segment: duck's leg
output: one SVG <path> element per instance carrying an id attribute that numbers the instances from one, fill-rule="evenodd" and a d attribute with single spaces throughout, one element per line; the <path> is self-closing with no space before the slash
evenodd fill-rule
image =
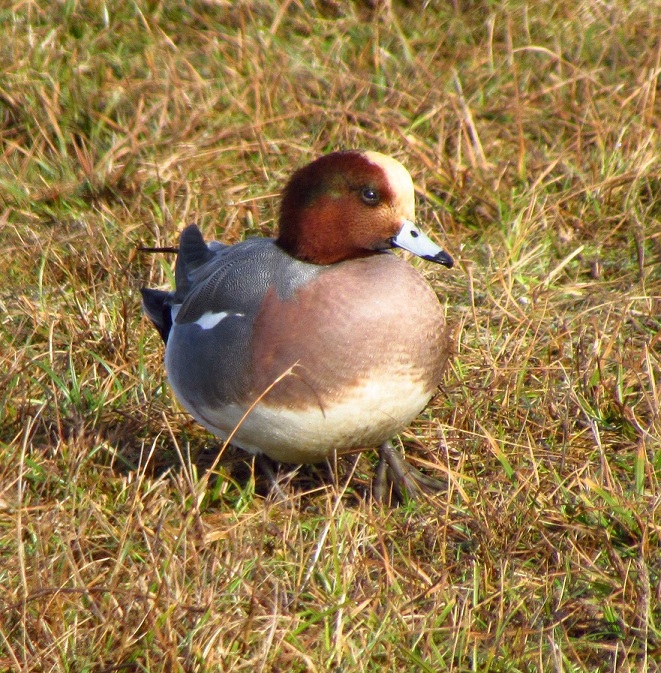
<path id="1" fill-rule="evenodd" d="M 254 456 L 255 463 L 261 471 L 266 477 L 270 485 L 271 495 L 276 502 L 282 503 L 287 501 L 287 496 L 286 494 L 280 485 L 281 480 L 276 471 L 275 462 L 263 454 L 259 453 Z"/>
<path id="2" fill-rule="evenodd" d="M 446 484 L 424 474 L 408 463 L 389 439 L 379 447 L 380 460 L 374 478 L 373 493 L 376 500 L 380 502 L 385 502 L 389 500 L 390 484 L 398 498 L 402 498 L 405 491 L 409 498 L 418 499 L 426 494 L 431 494 L 446 490 Z"/>

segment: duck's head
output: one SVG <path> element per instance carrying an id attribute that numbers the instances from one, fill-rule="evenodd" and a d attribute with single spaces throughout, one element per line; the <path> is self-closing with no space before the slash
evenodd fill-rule
<path id="1" fill-rule="evenodd" d="M 376 152 L 345 151 L 333 153 L 323 156 L 295 172 L 284 190 L 280 212 L 278 245 L 296 258 L 316 264 L 331 264 L 345 260 L 369 256 L 397 246 L 428 260 L 452 268 L 452 257 L 430 240 L 415 224 L 415 209 L 414 190 L 411 176 L 401 163 L 390 157 Z"/>

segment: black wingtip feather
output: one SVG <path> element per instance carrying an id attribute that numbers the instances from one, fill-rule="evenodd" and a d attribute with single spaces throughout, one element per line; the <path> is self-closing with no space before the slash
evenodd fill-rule
<path id="1" fill-rule="evenodd" d="M 214 253 L 209 248 L 205 242 L 201 232 L 195 224 L 191 224 L 182 231 L 179 241 L 179 248 L 175 270 L 175 277 L 176 287 L 179 295 L 185 296 L 188 291 L 189 280 L 188 275 L 214 257 Z"/>

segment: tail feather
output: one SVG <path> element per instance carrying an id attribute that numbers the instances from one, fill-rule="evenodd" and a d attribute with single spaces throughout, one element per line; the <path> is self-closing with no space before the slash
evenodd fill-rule
<path id="1" fill-rule="evenodd" d="M 141 289 L 143 299 L 142 306 L 144 312 L 157 329 L 163 340 L 167 344 L 168 336 L 173 324 L 172 307 L 183 303 L 191 288 L 191 274 L 214 257 L 227 246 L 213 242 L 208 247 L 198 227 L 193 224 L 185 228 L 180 235 L 178 253 L 175 268 L 175 292 L 170 292 L 146 288 Z"/>
<path id="2" fill-rule="evenodd" d="M 171 310 L 173 299 L 173 293 L 155 289 L 142 288 L 141 291 L 143 299 L 142 306 L 144 312 L 154 325 L 159 333 L 165 344 L 167 344 L 169 333 L 172 326 L 172 317 Z"/>

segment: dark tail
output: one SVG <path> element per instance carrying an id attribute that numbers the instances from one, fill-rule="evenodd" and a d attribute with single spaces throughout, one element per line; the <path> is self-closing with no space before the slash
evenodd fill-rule
<path id="1" fill-rule="evenodd" d="M 167 344 L 168 335 L 172 326 L 171 308 L 173 300 L 173 293 L 155 289 L 142 288 L 141 291 L 143 299 L 142 306 L 144 312 L 154 325 L 158 331 L 165 344 Z"/>
<path id="2" fill-rule="evenodd" d="M 191 282 L 189 275 L 215 256 L 216 252 L 209 249 L 198 227 L 193 224 L 185 228 L 180 235 L 177 260 L 175 267 L 175 280 L 176 288 L 173 293 L 155 289 L 141 288 L 143 300 L 142 305 L 144 312 L 155 326 L 166 345 L 172 324 L 172 306 L 183 302 L 189 291 Z"/>

